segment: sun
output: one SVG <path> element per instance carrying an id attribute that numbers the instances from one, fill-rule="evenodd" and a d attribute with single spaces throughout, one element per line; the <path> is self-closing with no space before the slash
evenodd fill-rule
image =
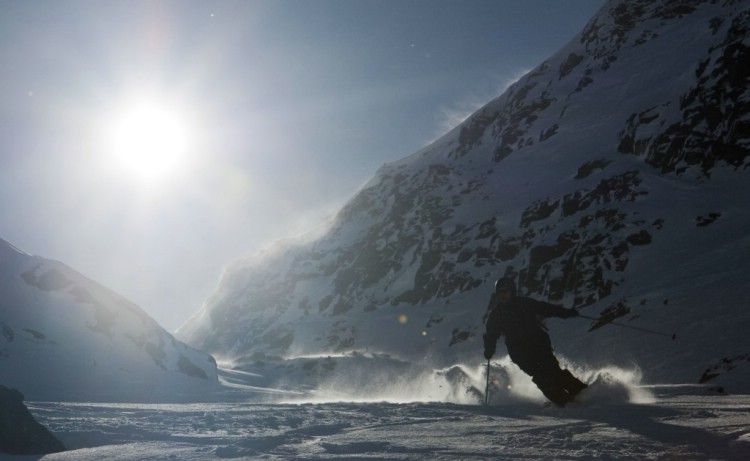
<path id="1" fill-rule="evenodd" d="M 156 100 L 146 100 L 131 104 L 117 112 L 112 123 L 110 139 L 112 152 L 118 168 L 139 179 L 146 180 L 158 180 L 166 178 L 176 172 L 184 161 L 190 145 L 189 130 L 186 121 L 178 111 L 164 103 Z"/>

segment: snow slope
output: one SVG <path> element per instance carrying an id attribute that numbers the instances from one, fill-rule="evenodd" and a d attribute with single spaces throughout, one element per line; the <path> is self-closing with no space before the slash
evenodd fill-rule
<path id="1" fill-rule="evenodd" d="M 19 390 L 30 400 L 123 401 L 176 401 L 199 398 L 218 386 L 216 364 L 214 358 L 176 340 L 137 306 L 61 263 L 25 253 L 0 239 L 0 383 Z"/>
<path id="2" fill-rule="evenodd" d="M 632 0 L 608 2 L 575 39 L 441 139 L 410 156 L 381 168 L 335 217 L 323 234 L 284 241 L 264 253 L 236 263 L 225 271 L 220 287 L 199 312 L 178 331 L 178 337 L 233 366 L 291 388 L 325 386 L 354 375 L 365 385 L 371 376 L 421 375 L 461 364 L 472 367 L 481 362 L 481 334 L 493 283 L 500 276 L 514 276 L 523 294 L 577 308 L 598 320 L 549 321 L 557 353 L 585 375 L 612 364 L 632 371 L 650 383 L 704 383 L 728 392 L 750 392 L 748 282 L 750 242 L 748 147 L 750 140 L 750 16 L 748 1 Z M 613 322 L 660 331 L 663 336 L 617 326 Z"/>
<path id="3" fill-rule="evenodd" d="M 33 403 L 29 405 L 36 418 L 64 442 L 70 451 L 32 459 L 59 461 L 155 459 L 205 460 L 214 459 L 321 460 L 328 459 L 427 460 L 527 460 L 531 459 L 604 460 L 745 460 L 750 452 L 750 422 L 747 415 L 750 399 L 746 396 L 699 395 L 690 387 L 659 387 L 649 389 L 656 397 L 656 402 L 641 405 L 597 404 L 585 406 L 569 406 L 563 409 L 519 402 L 490 407 L 425 402 L 397 403 L 376 402 L 318 403 L 295 401 L 264 403 L 231 402 L 195 404 L 131 404 Z M 18 460 L 27 458 L 0 455 L 0 459 Z"/>

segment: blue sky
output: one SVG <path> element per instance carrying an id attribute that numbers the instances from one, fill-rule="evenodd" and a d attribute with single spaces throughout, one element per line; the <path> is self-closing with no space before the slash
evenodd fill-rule
<path id="1" fill-rule="evenodd" d="M 501 93 L 504 87 L 564 46 L 604 4 L 604 0 L 390 0 L 84 1 L 2 1 L 0 32 L 0 237 L 28 252 L 61 261 L 139 304 L 167 329 L 174 330 L 214 291 L 225 265 L 252 254 L 280 238 L 304 232 L 332 214 L 386 163 L 405 157 L 440 136 L 475 109 Z M 140 151 L 144 145 L 123 144 L 111 134 L 137 101 L 156 106 L 176 122 L 186 145 L 170 166 L 146 177 L 143 159 L 126 166 L 114 153 Z"/>

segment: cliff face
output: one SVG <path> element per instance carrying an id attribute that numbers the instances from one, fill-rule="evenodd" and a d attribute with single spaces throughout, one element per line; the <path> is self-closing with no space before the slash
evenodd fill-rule
<path id="1" fill-rule="evenodd" d="M 494 280 L 502 276 L 514 276 L 522 294 L 578 308 L 601 321 L 551 324 L 558 352 L 577 362 L 637 364 L 649 380 L 697 381 L 702 374 L 728 360 L 737 365 L 748 352 L 741 339 L 750 315 L 742 308 L 748 256 L 747 171 L 750 136 L 748 55 L 750 15 L 745 1 L 662 1 L 610 1 L 570 43 L 438 141 L 405 159 L 385 166 L 339 213 L 321 237 L 283 242 L 265 253 L 232 265 L 202 311 L 181 328 L 177 336 L 220 357 L 245 366 L 312 356 L 386 354 L 412 364 L 446 364 L 464 360 L 481 360 L 481 332 Z M 678 344 L 607 325 L 612 320 L 678 332 L 684 341 Z"/>

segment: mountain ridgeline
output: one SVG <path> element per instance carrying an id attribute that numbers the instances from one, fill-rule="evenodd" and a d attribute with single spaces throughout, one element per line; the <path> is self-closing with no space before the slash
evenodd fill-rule
<path id="1" fill-rule="evenodd" d="M 749 392 L 750 349 L 744 332 L 750 324 L 746 275 L 750 266 L 750 234 L 748 157 L 750 144 L 750 5 L 747 1 L 629 0 L 608 2 L 577 37 L 439 140 L 410 156 L 383 167 L 340 211 L 321 235 L 286 241 L 228 268 L 216 293 L 177 333 L 181 339 L 241 368 L 288 367 L 287 378 L 313 383 L 336 373 L 338 361 L 357 356 L 400 363 L 405 367 L 442 367 L 461 362 L 481 363 L 483 325 L 495 279 L 514 276 L 521 294 L 574 308 L 599 320 L 550 321 L 550 330 L 558 354 L 579 366 L 615 365 L 636 368 L 651 382 L 706 382 Z M 667 334 L 656 335 L 617 326 L 610 322 L 659 330 Z"/>

